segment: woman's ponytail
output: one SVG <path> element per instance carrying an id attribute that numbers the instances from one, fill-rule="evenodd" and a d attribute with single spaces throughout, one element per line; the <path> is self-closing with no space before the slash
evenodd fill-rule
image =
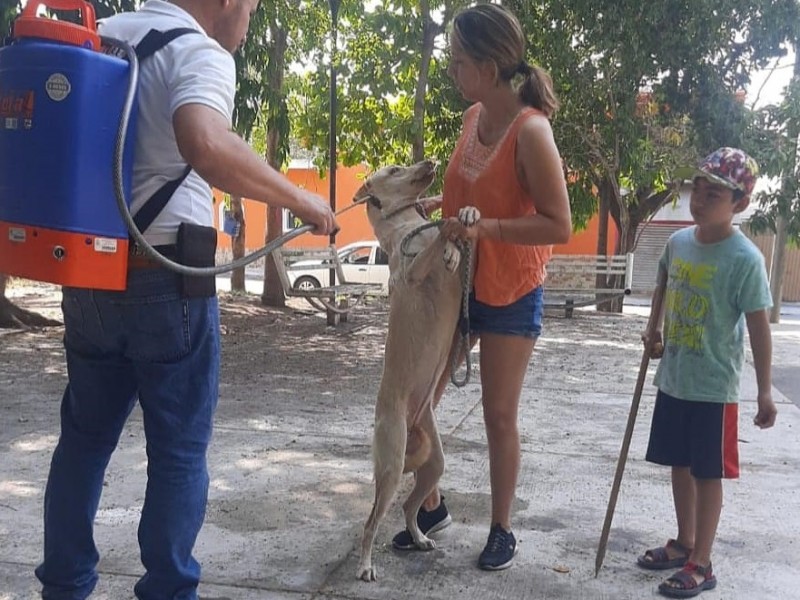
<path id="1" fill-rule="evenodd" d="M 531 66 L 523 59 L 517 68 L 517 73 L 521 74 L 524 78 L 518 89 L 519 96 L 523 103 L 539 110 L 549 118 L 554 114 L 559 105 L 558 100 L 555 94 L 551 77 L 544 69 L 535 65 Z"/>

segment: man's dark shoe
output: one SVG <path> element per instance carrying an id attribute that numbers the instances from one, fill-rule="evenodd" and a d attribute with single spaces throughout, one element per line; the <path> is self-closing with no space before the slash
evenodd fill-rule
<path id="1" fill-rule="evenodd" d="M 421 506 L 417 514 L 417 523 L 423 534 L 435 533 L 445 528 L 451 524 L 452 519 L 444 503 L 444 496 L 441 496 L 439 507 L 431 511 L 427 511 Z M 402 550 L 412 550 L 416 548 L 412 537 L 407 528 L 394 536 L 392 544 L 395 549 Z"/>
<path id="2" fill-rule="evenodd" d="M 507 531 L 498 523 L 491 528 L 487 543 L 479 558 L 479 567 L 484 570 L 502 570 L 510 567 L 516 554 L 518 549 L 515 537 L 511 531 Z"/>

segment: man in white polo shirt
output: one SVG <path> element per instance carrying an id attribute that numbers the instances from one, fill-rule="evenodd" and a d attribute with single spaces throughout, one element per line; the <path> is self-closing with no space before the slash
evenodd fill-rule
<path id="1" fill-rule="evenodd" d="M 142 409 L 147 446 L 148 480 L 139 528 L 141 558 L 146 571 L 133 590 L 140 600 L 196 600 L 201 567 L 191 554 L 205 515 L 209 482 L 206 457 L 218 395 L 219 349 L 219 310 L 213 290 L 190 290 L 181 276 L 139 256 L 131 256 L 126 292 L 112 292 L 66 288 L 62 293 L 69 381 L 61 403 L 61 435 L 53 456 L 45 497 L 44 560 L 36 570 L 45 599 L 84 600 L 96 587 L 99 556 L 91 533 L 103 486 L 104 472 L 127 418 L 138 399 Z M 143 218 L 145 238 L 166 255 L 179 258 L 193 247 L 179 240 L 179 228 L 213 225 L 211 185 L 232 194 L 286 208 L 315 228 L 315 234 L 330 235 L 338 226 L 325 200 L 298 188 L 266 164 L 230 127 L 236 86 L 233 53 L 243 41 L 258 0 L 149 0 L 136 12 L 112 16 L 101 25 L 101 34 L 128 42 L 140 52 L 139 113 L 134 166 L 131 209 L 137 219 Z M 154 31 L 179 33 L 161 40 L 144 53 Z M 160 208 L 152 209 L 157 195 L 168 201 Z"/>

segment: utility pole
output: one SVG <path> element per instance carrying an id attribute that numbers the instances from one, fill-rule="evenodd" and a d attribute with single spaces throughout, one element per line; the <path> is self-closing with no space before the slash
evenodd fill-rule
<path id="1" fill-rule="evenodd" d="M 341 0 L 328 0 L 332 21 L 332 32 L 330 78 L 330 113 L 329 136 L 329 200 L 332 211 L 336 213 L 336 181 L 337 159 L 337 110 L 338 106 L 337 99 L 337 68 L 338 54 L 337 50 L 338 42 L 338 13 Z M 329 309 L 327 313 L 327 324 L 336 325 L 340 317 Z M 329 282 L 332 287 L 336 284 L 336 270 L 332 267 L 329 272 Z M 332 232 L 329 238 L 330 244 L 335 245 L 336 232 Z"/>
<path id="2" fill-rule="evenodd" d="M 337 68 L 338 54 L 337 50 L 338 40 L 338 12 L 341 0 L 328 0 L 332 19 L 332 37 L 330 79 L 330 113 L 329 136 L 329 181 L 330 185 L 329 192 L 331 209 L 336 213 L 336 180 L 337 158 L 337 115 L 338 111 L 337 78 Z M 330 243 L 335 245 L 335 233 L 331 233 L 330 238 Z M 330 284 L 334 286 L 335 282 L 332 277 Z M 335 273 L 332 269 L 331 276 Z"/>

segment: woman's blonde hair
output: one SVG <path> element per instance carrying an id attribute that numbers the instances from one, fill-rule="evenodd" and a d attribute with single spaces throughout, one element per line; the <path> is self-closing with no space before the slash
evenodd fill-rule
<path id="1" fill-rule="evenodd" d="M 517 91 L 523 103 L 538 109 L 549 117 L 558 109 L 558 103 L 550 75 L 543 69 L 535 65 L 529 65 L 525 59 L 525 37 L 519 22 L 511 12 L 497 4 L 479 4 L 458 13 L 454 18 L 452 34 L 457 38 L 460 45 L 471 58 L 478 62 L 493 61 L 497 67 L 499 78 L 503 81 L 510 81 L 518 74 L 524 77 Z"/>

